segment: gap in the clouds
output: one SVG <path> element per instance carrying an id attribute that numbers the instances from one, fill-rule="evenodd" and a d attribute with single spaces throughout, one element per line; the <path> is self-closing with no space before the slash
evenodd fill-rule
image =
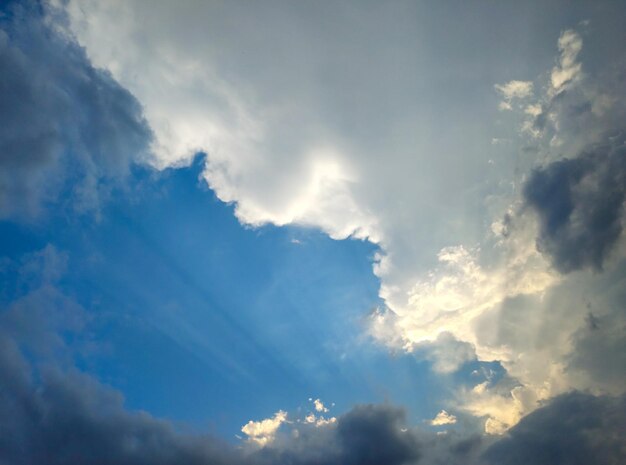
<path id="1" fill-rule="evenodd" d="M 407 407 L 412 424 L 432 415 L 446 393 L 426 364 L 405 353 L 392 354 L 368 340 L 365 326 L 368 313 L 379 304 L 379 280 L 372 274 L 372 261 L 377 248 L 368 242 L 353 240 L 334 241 L 319 231 L 304 228 L 267 226 L 256 229 L 242 227 L 235 218 L 233 206 L 222 203 L 200 178 L 204 158 L 198 156 L 190 166 L 158 172 L 136 167 L 124 189 L 116 189 L 97 215 L 72 215 L 62 211 L 52 212 L 38 224 L 22 225 L 0 222 L 0 256 L 17 261 L 25 253 L 39 250 L 49 243 L 68 254 L 68 270 L 56 286 L 87 309 L 92 318 L 83 337 L 89 344 L 77 355 L 79 367 L 124 393 L 129 409 L 139 409 L 231 438 L 247 420 L 267 418 L 279 409 L 307 414 L 309 396 L 337 405 L 330 414 L 339 415 L 356 403 L 390 401 Z M 3 291 L 4 303 L 15 297 Z"/>

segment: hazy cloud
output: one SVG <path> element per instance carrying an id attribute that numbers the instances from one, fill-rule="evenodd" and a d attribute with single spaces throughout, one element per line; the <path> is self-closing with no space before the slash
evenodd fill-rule
<path id="1" fill-rule="evenodd" d="M 495 90 L 502 96 L 503 100 L 499 105 L 499 109 L 504 110 L 512 110 L 512 102 L 515 100 L 520 100 L 532 96 L 533 90 L 533 81 L 525 81 L 513 80 L 501 85 L 499 83 L 494 86 Z"/>
<path id="2" fill-rule="evenodd" d="M 554 67 L 550 75 L 551 83 L 550 95 L 555 95 L 566 89 L 568 85 L 579 78 L 582 66 L 577 60 L 578 55 L 582 49 L 583 42 L 579 34 L 573 30 L 567 30 L 562 32 L 558 40 L 558 47 L 560 54 L 558 65 Z"/>

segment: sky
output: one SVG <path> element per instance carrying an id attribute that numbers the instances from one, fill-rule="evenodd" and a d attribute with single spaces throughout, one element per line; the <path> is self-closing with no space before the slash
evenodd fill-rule
<path id="1" fill-rule="evenodd" d="M 619 464 L 626 461 L 626 73 L 626 5 L 620 2 L 360 1 L 329 2 L 239 1 L 10 0 L 0 5 L 0 464 L 195 464 L 252 465 Z"/>

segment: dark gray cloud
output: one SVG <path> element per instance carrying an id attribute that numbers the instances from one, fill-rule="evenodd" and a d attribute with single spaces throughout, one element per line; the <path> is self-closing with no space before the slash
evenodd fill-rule
<path id="1" fill-rule="evenodd" d="M 622 464 L 626 458 L 626 398 L 599 397 L 575 392 L 557 397 L 548 405 L 528 415 L 520 423 L 510 430 L 507 436 L 490 447 L 484 456 L 489 464 L 508 465 L 526 464 L 541 465 L 594 465 L 615 465 Z"/>
<path id="2" fill-rule="evenodd" d="M 416 439 L 403 430 L 404 422 L 404 413 L 400 410 L 382 406 L 365 405 L 357 407 L 342 417 L 338 425 L 337 433 L 342 443 L 343 451 L 341 463 L 349 464 L 372 465 L 382 463 L 391 465 L 405 463 L 416 460 L 419 456 Z"/>
<path id="3" fill-rule="evenodd" d="M 523 193 L 525 201 L 538 215 L 540 222 L 540 231 L 537 240 L 538 249 L 550 257 L 555 268 L 564 273 L 588 267 L 600 270 L 621 235 L 626 193 L 626 148 L 623 138 L 617 138 L 607 144 L 595 147 L 576 158 L 560 160 L 534 170 L 525 185 Z"/>
<path id="4" fill-rule="evenodd" d="M 142 116 L 141 107 L 131 94 L 116 83 L 108 73 L 94 68 L 81 48 L 70 38 L 57 32 L 41 19 L 38 5 L 34 1 L 11 5 L 0 18 L 0 140 L 0 218 L 9 216 L 30 217 L 36 215 L 44 203 L 63 201 L 59 197 L 71 198 L 72 207 L 83 209 L 94 208 L 103 192 L 102 184 L 105 179 L 123 176 L 128 172 L 131 163 L 147 156 L 151 133 Z"/>
<path id="5" fill-rule="evenodd" d="M 263 464 L 283 464 L 304 465 L 323 464 L 368 465 L 381 464 L 396 465 L 416 463 L 421 454 L 419 441 L 416 435 L 406 428 L 403 410 L 387 404 L 380 405 L 359 405 L 338 419 L 337 424 L 320 428 L 310 425 L 303 425 L 297 437 L 291 437 L 280 439 L 273 445 L 250 457 L 254 462 L 258 460 Z"/>

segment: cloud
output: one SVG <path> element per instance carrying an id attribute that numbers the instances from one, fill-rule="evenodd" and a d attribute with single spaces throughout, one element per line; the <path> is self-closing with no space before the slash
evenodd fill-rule
<path id="1" fill-rule="evenodd" d="M 512 110 L 512 102 L 515 100 L 523 100 L 533 95 L 533 81 L 525 81 L 513 80 L 501 85 L 497 84 L 494 87 L 497 92 L 504 98 L 499 104 L 499 110 Z"/>
<path id="2" fill-rule="evenodd" d="M 465 363 L 476 360 L 476 354 L 474 346 L 467 342 L 457 340 L 450 332 L 441 332 L 434 342 L 423 342 L 415 344 L 409 349 L 417 355 L 433 362 L 433 369 L 439 373 L 452 373 L 456 371 Z"/>
<path id="3" fill-rule="evenodd" d="M 488 463 L 507 465 L 512 464 L 531 463 L 539 465 L 580 464 L 620 464 L 626 456 L 626 442 L 620 432 L 626 428 L 626 398 L 596 397 L 579 393 L 570 393 L 554 399 L 549 405 L 532 413 L 510 430 L 507 436 L 490 447 L 485 454 Z"/>
<path id="4" fill-rule="evenodd" d="M 576 61 L 578 55 L 582 49 L 583 42 L 579 34 L 575 31 L 570 29 L 562 32 L 558 40 L 558 47 L 560 54 L 558 65 L 554 67 L 551 73 L 550 78 L 551 87 L 549 91 L 549 95 L 555 95 L 563 91 L 572 83 L 579 79 L 582 67 L 580 63 Z"/>
<path id="5" fill-rule="evenodd" d="M 45 204 L 65 202 L 66 195 L 74 208 L 81 210 L 97 208 L 100 196 L 105 195 L 104 180 L 125 176 L 132 163 L 146 158 L 151 132 L 143 119 L 140 105 L 127 90 L 118 85 L 108 72 L 93 67 L 80 47 L 68 37 L 61 35 L 42 18 L 38 4 L 34 2 L 9 5 L 9 13 L 0 20 L 0 67 L 3 71 L 0 77 L 0 217 L 31 218 L 39 213 Z"/>
<path id="6" fill-rule="evenodd" d="M 416 436 L 405 427 L 405 418 L 403 410 L 387 405 L 358 405 L 332 423 L 321 427 L 302 428 L 298 435 L 284 438 L 258 454 L 263 463 L 275 463 L 308 464 L 319 463 L 330 464 L 363 465 L 384 463 L 388 465 L 414 463 L 420 457 L 419 444 Z"/>
<path id="7" fill-rule="evenodd" d="M 624 277 L 622 229 L 624 210 L 624 142 L 623 137 L 624 91 L 615 83 L 616 75 L 612 72 L 598 77 L 577 75 L 558 96 L 547 89 L 537 102 L 520 109 L 542 143 L 535 167 L 525 179 L 516 181 L 519 198 L 513 198 L 501 220 L 491 224 L 495 242 L 486 242 L 482 250 L 451 246 L 439 252 L 439 265 L 423 275 L 408 293 L 409 308 L 393 306 L 391 311 L 376 312 L 372 319 L 372 335 L 392 345 L 414 350 L 432 343 L 433 336 L 449 333 L 452 341 L 464 341 L 472 345 L 479 360 L 498 360 L 509 374 L 499 383 L 482 383 L 458 394 L 458 408 L 484 418 L 487 432 L 501 434 L 546 400 L 574 387 L 601 393 L 621 394 L 620 377 L 608 373 L 608 366 L 623 366 L 619 350 L 621 336 L 605 328 L 605 344 L 596 345 L 593 351 L 589 342 L 596 336 L 587 329 L 588 310 L 583 302 L 596 301 L 596 311 L 609 321 L 621 321 L 618 308 L 623 308 L 624 298 L 617 290 Z M 444 349 L 434 353 L 434 368 L 454 353 L 453 344 L 440 344 Z M 569 31 L 561 47 L 578 49 L 583 43 Z M 572 67 L 577 55 L 577 50 L 558 60 Z M 606 99 L 613 103 L 599 111 L 593 111 Z M 574 276 L 563 274 L 588 269 L 592 272 Z M 592 363 L 602 350 L 605 363 Z M 555 140 L 564 140 L 558 145 L 560 157 L 555 154 Z M 453 371 L 460 365 L 452 363 L 448 369 Z"/>
<path id="8" fill-rule="evenodd" d="M 338 418 L 334 417 L 327 418 L 321 415 L 319 417 L 312 413 L 310 413 L 304 418 L 304 422 L 308 424 L 313 424 L 318 427 L 328 425 L 336 422 Z"/>
<path id="9" fill-rule="evenodd" d="M 415 439 L 403 429 L 404 418 L 403 413 L 399 410 L 383 406 L 376 406 L 366 405 L 356 407 L 347 414 L 341 417 L 337 427 L 337 434 L 343 446 L 342 463 L 363 465 L 384 463 L 392 465 L 418 459 L 418 453 Z M 372 441 L 373 438 L 378 438 L 377 442 Z"/>
<path id="10" fill-rule="evenodd" d="M 401 337 L 399 343 L 408 350 L 419 352 L 424 351 L 427 358 L 431 358 L 440 372 L 453 372 L 463 363 L 473 360 L 476 355 L 482 360 L 506 360 L 510 355 L 500 347 L 490 344 L 488 339 L 482 338 L 475 332 L 475 323 L 481 316 L 490 314 L 510 297 L 541 293 L 557 282 L 558 278 L 534 249 L 532 230 L 526 231 L 517 230 L 517 235 L 504 243 L 506 260 L 487 269 L 479 264 L 478 250 L 466 250 L 463 246 L 446 248 L 439 252 L 440 265 L 429 272 L 423 280 L 416 282 L 409 295 L 409 307 L 394 316 L 388 312 L 374 314 L 372 320 L 372 334 L 384 340 L 388 335 Z"/>
<path id="11" fill-rule="evenodd" d="M 434 426 L 439 426 L 453 424 L 457 423 L 457 418 L 453 415 L 442 409 L 429 423 Z"/>
<path id="12" fill-rule="evenodd" d="M 261 446 L 265 446 L 273 441 L 276 433 L 282 424 L 287 421 L 287 412 L 280 410 L 273 417 L 261 420 L 262 421 L 250 421 L 240 429 L 241 431 L 248 436 L 248 440 Z"/>
<path id="13" fill-rule="evenodd" d="M 623 314 L 616 312 L 596 317 L 590 312 L 587 326 L 581 328 L 575 333 L 573 343 L 575 348 L 567 359 L 567 366 L 574 376 L 584 376 L 588 378 L 587 383 L 591 386 L 609 387 L 609 392 L 621 392 L 626 381 L 626 351 L 626 338 L 624 338 L 624 329 L 626 329 L 626 319 Z"/>
<path id="14" fill-rule="evenodd" d="M 562 32 L 557 42 L 559 53 L 558 64 L 551 70 L 549 82 L 544 86 L 544 92 L 534 100 L 526 98 L 516 110 L 523 110 L 524 118 L 520 128 L 521 133 L 530 137 L 535 140 L 551 134 L 550 146 L 560 146 L 564 141 L 556 135 L 562 130 L 562 126 L 567 125 L 567 119 L 571 119 L 571 115 L 564 115 L 562 110 L 568 101 L 575 101 L 581 92 L 580 86 L 583 80 L 582 65 L 577 59 L 583 45 L 582 37 L 577 31 L 570 29 Z M 503 87 L 496 85 L 496 89 L 504 96 L 505 100 L 499 104 L 499 109 L 513 110 L 511 103 L 512 96 L 508 97 L 516 87 L 510 89 L 508 94 L 503 91 Z M 609 101 L 606 95 L 598 95 L 596 107 L 605 105 Z M 589 90 L 582 90 L 583 100 L 590 99 Z M 581 107 L 580 102 L 573 105 L 578 113 Z M 585 138 L 591 132 L 589 128 L 584 128 Z M 524 96 L 531 97 L 531 92 Z"/>
<path id="15" fill-rule="evenodd" d="M 549 141 L 549 149 L 523 185 L 523 200 L 539 217 L 540 229 L 537 239 L 537 247 L 550 258 L 555 268 L 564 273 L 590 267 L 600 270 L 608 256 L 615 248 L 621 236 L 623 217 L 625 167 L 624 162 L 624 116 L 626 112 L 626 93 L 619 83 L 623 78 L 624 68 L 610 68 L 586 76 L 582 74 L 582 64 L 576 61 L 583 44 L 580 35 L 572 30 L 566 30 L 559 37 L 560 67 L 553 70 L 551 85 L 540 102 L 530 106 L 526 113 L 532 117 L 523 124 Z M 560 76 L 554 85 L 555 73 Z"/>
<path id="16" fill-rule="evenodd" d="M 539 215 L 540 229 L 536 244 L 539 250 L 549 256 L 554 266 L 564 273 L 590 266 L 601 271 L 603 264 L 621 236 L 624 219 L 624 203 L 626 199 L 626 148 L 623 138 L 611 140 L 609 145 L 595 147 L 575 158 L 560 160 L 534 170 L 524 186 L 524 201 Z"/>
<path id="17" fill-rule="evenodd" d="M 312 424 L 318 427 L 325 426 L 336 422 L 338 418 L 334 417 L 326 417 L 322 414 L 330 412 L 329 410 L 320 399 L 309 398 L 309 402 L 313 402 L 314 408 L 318 415 L 312 412 L 305 416 L 304 420 L 301 420 L 306 424 Z M 334 406 L 334 402 L 332 405 Z"/>
<path id="18" fill-rule="evenodd" d="M 312 402 L 314 402 L 314 406 L 316 411 L 319 412 L 326 412 L 330 411 L 328 410 L 320 399 L 316 399 Z"/>
<path id="19" fill-rule="evenodd" d="M 595 303 L 595 305 L 588 304 L 585 322 L 572 336 L 573 351 L 565 358 L 566 369 L 577 385 L 584 386 L 599 392 L 606 392 L 617 395 L 623 392 L 626 381 L 626 361 L 625 350 L 626 340 L 624 336 L 626 329 L 626 316 L 622 310 L 623 299 L 609 298 L 608 302 Z M 626 283 L 626 273 L 620 269 L 615 275 L 615 279 L 610 285 L 611 289 L 608 294 L 615 293 L 617 289 L 623 289 Z"/>

